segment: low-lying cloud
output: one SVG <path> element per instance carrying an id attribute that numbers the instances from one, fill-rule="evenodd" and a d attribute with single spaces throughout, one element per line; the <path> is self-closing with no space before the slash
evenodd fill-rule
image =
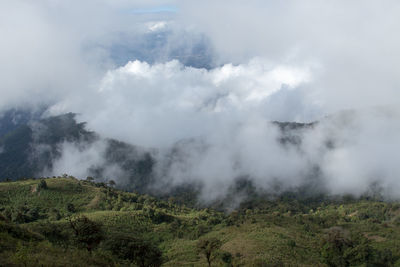
<path id="1" fill-rule="evenodd" d="M 80 101 L 75 99 L 63 101 L 51 108 L 55 111 L 60 111 L 72 110 L 81 114 L 81 120 L 88 122 L 88 127 L 94 129 L 103 136 L 149 147 L 167 147 L 182 139 L 212 135 L 216 132 L 223 132 L 228 129 L 255 117 L 260 117 L 271 120 L 275 119 L 268 112 L 268 102 L 279 92 L 284 89 L 288 96 L 300 85 L 312 79 L 309 67 L 282 66 L 256 59 L 246 64 L 235 66 L 230 64 L 210 70 L 187 67 L 176 61 L 151 65 L 145 62 L 135 61 L 129 63 L 125 66 L 108 72 L 102 80 L 97 90 L 83 93 L 84 97 Z M 298 112 L 293 118 L 294 110 L 280 116 L 285 120 L 302 120 L 307 119 L 301 117 L 304 107 L 300 107 Z M 110 118 L 119 118 L 111 121 Z"/>
<path id="2" fill-rule="evenodd" d="M 71 1 L 64 3 L 48 0 L 33 2 L 20 0 L 0 3 L 0 58 L 3 63 L 0 67 L 2 77 L 0 109 L 25 106 L 48 106 L 47 115 L 75 112 L 79 114 L 78 120 L 87 122 L 88 129 L 98 132 L 102 139 L 113 138 L 151 150 L 156 161 L 154 172 L 163 182 L 153 185 L 158 188 L 189 183 L 203 184 L 203 199 L 214 199 L 223 196 L 237 178 L 248 177 L 257 187 L 285 191 L 318 180 L 318 187 L 333 194 L 352 193 L 361 194 L 377 183 L 387 195 L 397 197 L 400 189 L 398 159 L 400 144 L 398 139 L 400 120 L 398 107 L 400 96 L 397 64 L 400 60 L 399 16 L 400 4 L 396 1 L 335 1 L 321 2 L 313 0 L 300 3 L 295 1 L 253 1 L 245 5 L 239 1 L 128 1 Z M 65 171 L 80 176 L 86 175 L 91 166 L 104 164 L 104 145 L 101 140 L 84 149 L 69 143 L 62 144 L 63 157 L 54 164 L 54 172 Z M 309 126 L 285 131 L 271 121 L 319 122 Z M 123 171 L 116 166 L 110 166 L 107 176 L 124 176 Z M 175 12 L 151 12 L 160 6 L 171 6 Z"/>
<path id="3" fill-rule="evenodd" d="M 381 186 L 381 192 L 390 197 L 398 197 L 400 167 L 395 164 L 400 144 L 397 139 L 400 118 L 398 108 L 391 106 L 375 107 L 339 112 L 326 117 L 320 115 L 322 108 L 307 90 L 307 86 L 313 82 L 313 66 L 290 66 L 278 65 L 259 59 L 255 59 L 246 64 L 238 65 L 226 65 L 210 70 L 187 67 L 176 61 L 151 65 L 145 62 L 135 61 L 107 73 L 102 80 L 98 90 L 89 98 L 94 100 L 85 106 L 65 102 L 53 107 L 53 112 L 62 107 L 68 110 L 78 110 L 81 114 L 80 119 L 88 122 L 88 126 L 104 137 L 116 139 L 157 150 L 153 155 L 156 162 L 154 172 L 158 180 L 151 188 L 165 191 L 179 185 L 198 184 L 202 186 L 202 199 L 208 201 L 223 197 L 239 177 L 249 179 L 260 190 L 273 190 L 277 193 L 296 189 L 311 183 L 318 190 L 332 194 L 364 194 L 373 184 Z M 319 121 L 313 124 L 282 130 L 282 126 L 271 122 L 277 118 L 277 113 L 282 121 Z M 60 162 L 67 162 L 64 157 Z"/>

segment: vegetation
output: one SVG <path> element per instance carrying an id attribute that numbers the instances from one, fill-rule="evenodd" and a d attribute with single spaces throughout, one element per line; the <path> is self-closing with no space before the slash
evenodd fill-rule
<path id="1" fill-rule="evenodd" d="M 211 266 L 211 261 L 216 257 L 217 251 L 221 246 L 222 244 L 220 240 L 214 237 L 212 238 L 203 238 L 198 241 L 197 246 L 199 252 L 205 255 L 205 256 L 207 260 L 208 266 Z"/>
<path id="2" fill-rule="evenodd" d="M 120 191 L 103 183 L 92 180 L 80 180 L 66 176 L 46 179 L 31 179 L 0 183 L 0 266 L 189 266 L 396 266 L 400 265 L 400 202 L 386 202 L 364 198 L 358 200 L 353 198 L 306 200 L 284 196 L 270 200 L 264 197 L 256 198 L 228 213 L 208 208 L 190 208 L 176 203 L 171 199 L 163 201 L 150 196 Z"/>
<path id="3" fill-rule="evenodd" d="M 85 123 L 76 123 L 74 114 L 70 113 L 62 115 L 51 117 L 44 119 L 32 121 L 28 123 L 28 118 L 14 127 L 5 127 L 0 124 L 0 133 L 4 133 L 0 137 L 0 147 L 2 147 L 2 153 L 0 153 L 0 181 L 9 178 L 14 180 L 23 177 L 34 177 L 35 174 L 43 171 L 47 168 L 51 169 L 54 160 L 61 156 L 60 145 L 64 142 L 90 142 L 96 139 L 96 135 L 92 132 L 85 130 Z"/>
<path id="4" fill-rule="evenodd" d="M 85 129 L 85 123 L 78 123 L 75 119 L 75 114 L 71 113 L 49 117 L 42 119 L 34 114 L 22 113 L 14 119 L 15 111 L 11 111 L 5 114 L 0 114 L 0 181 L 17 180 L 23 177 L 33 178 L 38 173 L 42 173 L 47 170 L 51 170 L 54 164 L 61 156 L 61 148 L 64 143 L 72 143 L 81 147 L 89 146 L 101 138 L 95 133 Z M 129 174 L 129 180 L 124 189 L 137 191 L 146 194 L 148 185 L 152 182 L 152 169 L 154 164 L 154 160 L 149 153 L 139 152 L 138 148 L 129 144 L 111 139 L 107 139 L 103 141 L 108 145 L 103 155 L 104 163 L 100 166 L 88 166 L 90 174 L 87 180 L 93 182 L 95 177 L 101 177 L 103 183 L 107 181 L 105 170 L 111 166 L 118 166 L 127 174 Z M 109 180 L 108 182 L 110 186 L 116 186 L 115 181 Z M 15 126 L 13 121 L 16 121 L 19 116 L 21 118 Z"/>
<path id="5" fill-rule="evenodd" d="M 83 245 L 90 253 L 104 238 L 103 233 L 100 224 L 88 219 L 85 215 L 81 215 L 73 219 L 69 219 L 70 226 L 73 230 L 75 240 L 79 245 Z"/>
<path id="6" fill-rule="evenodd" d="M 127 260 L 134 263 L 140 267 L 151 266 L 155 267 L 159 266 L 163 263 L 162 254 L 161 250 L 157 246 L 153 240 L 130 235 L 121 235 L 117 234 L 112 236 L 106 241 L 105 246 L 108 249 L 115 255 L 121 259 Z"/>

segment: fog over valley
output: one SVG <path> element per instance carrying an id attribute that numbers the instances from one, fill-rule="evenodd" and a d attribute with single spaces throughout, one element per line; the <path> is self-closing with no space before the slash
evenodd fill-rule
<path id="1" fill-rule="evenodd" d="M 30 176 L 52 176 L 66 173 L 82 179 L 92 176 L 101 181 L 114 180 L 119 188 L 158 195 L 173 194 L 180 188 L 191 188 L 201 203 L 210 203 L 235 194 L 237 204 L 250 193 L 266 193 L 274 196 L 290 191 L 310 195 L 323 193 L 331 196 L 379 194 L 386 199 L 400 199 L 400 84 L 398 63 L 400 59 L 400 37 L 397 33 L 400 25 L 400 2 L 391 0 L 382 3 L 371 0 L 355 1 L 252 1 L 244 5 L 239 1 L 191 1 L 157 0 L 145 1 L 105 0 L 93 1 L 16 0 L 0 2 L 0 141 L 1 179 Z"/>

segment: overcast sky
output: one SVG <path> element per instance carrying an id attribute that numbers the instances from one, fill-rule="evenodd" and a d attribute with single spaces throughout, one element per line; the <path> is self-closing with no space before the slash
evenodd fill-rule
<path id="1" fill-rule="evenodd" d="M 307 98 L 308 104 L 319 106 L 324 114 L 344 109 L 378 105 L 397 104 L 399 83 L 397 63 L 400 59 L 399 15 L 400 3 L 396 1 L 377 2 L 372 0 L 356 1 L 327 1 L 323 3 L 315 0 L 299 1 L 250 1 L 245 4 L 241 1 L 90 1 L 70 1 L 42 0 L 36 1 L 12 0 L 0 2 L 0 32 L 2 39 L 0 50 L 2 81 L 0 106 L 8 106 L 26 102 L 57 102 L 92 86 L 97 86 L 100 79 L 108 71 L 117 67 L 112 57 L 116 47 L 127 47 L 143 53 L 126 53 L 126 61 L 143 60 L 155 53 L 149 46 L 156 46 L 158 53 L 158 61 L 162 62 L 172 58 L 159 52 L 170 53 L 177 47 L 185 54 L 194 53 L 195 49 L 183 51 L 182 47 L 194 47 L 200 35 L 207 39 L 208 51 L 215 51 L 211 59 L 216 67 L 231 63 L 235 65 L 246 64 L 255 59 L 262 60 L 272 65 L 303 69 L 309 72 L 309 79 L 302 95 Z M 156 38 L 166 32 L 168 36 L 161 42 Z M 149 32 L 153 32 L 154 40 L 149 42 Z M 310 119 L 308 110 L 307 117 L 298 119 Z M 286 119 L 295 119 L 292 114 Z"/>

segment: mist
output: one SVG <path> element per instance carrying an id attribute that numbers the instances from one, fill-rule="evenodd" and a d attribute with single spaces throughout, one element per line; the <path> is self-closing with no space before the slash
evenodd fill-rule
<path id="1" fill-rule="evenodd" d="M 153 173 L 156 178 L 151 188 L 166 191 L 176 186 L 193 183 L 201 185 L 201 200 L 208 201 L 222 198 L 239 178 L 246 177 L 260 190 L 282 192 L 315 183 L 317 188 L 332 195 L 352 194 L 361 195 L 370 189 L 371 185 L 378 185 L 387 198 L 399 198 L 400 187 L 398 159 L 400 148 L 399 80 L 397 64 L 400 60 L 399 14 L 400 4 L 396 1 L 381 3 L 374 1 L 330 1 L 322 3 L 312 0 L 300 3 L 293 1 L 253 1 L 244 5 L 239 1 L 134 1 L 71 1 L 64 3 L 49 0 L 32 2 L 20 0 L 1 2 L 0 7 L 0 52 L 2 80 L 0 110 L 22 107 L 46 107 L 45 116 L 74 112 L 80 122 L 87 122 L 87 129 L 99 134 L 100 140 L 84 146 L 66 142 L 60 146 L 61 157 L 54 162 L 52 169 L 43 171 L 45 175 L 68 173 L 84 179 L 92 167 L 105 165 L 105 139 L 120 140 L 150 152 L 155 161 Z M 105 177 L 126 184 L 125 172 L 117 165 L 107 165 Z M 308 126 L 284 130 L 273 121 L 313 123 Z"/>

